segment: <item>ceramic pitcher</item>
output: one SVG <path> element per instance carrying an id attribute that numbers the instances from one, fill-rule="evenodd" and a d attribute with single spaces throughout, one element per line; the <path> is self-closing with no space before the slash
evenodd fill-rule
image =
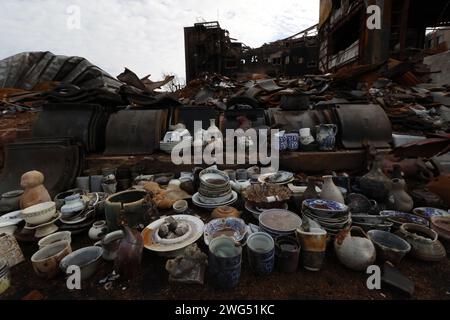
<path id="1" fill-rule="evenodd" d="M 337 132 L 337 126 L 333 124 L 321 124 L 323 125 L 316 126 L 316 139 L 319 145 L 320 150 L 326 151 L 330 151 L 334 150 Z"/>

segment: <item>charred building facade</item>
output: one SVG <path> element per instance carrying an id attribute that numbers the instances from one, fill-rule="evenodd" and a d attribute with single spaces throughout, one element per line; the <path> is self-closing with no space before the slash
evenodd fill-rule
<path id="1" fill-rule="evenodd" d="M 231 77 L 237 77 L 241 74 L 260 73 L 276 76 L 291 77 L 317 73 L 318 69 L 318 61 L 319 45 L 316 25 L 288 38 L 269 43 L 257 48 L 251 48 L 230 38 L 228 31 L 221 28 L 218 22 L 196 23 L 193 27 L 184 28 L 185 40 L 186 80 L 189 81 L 196 78 L 203 73 L 218 73 Z"/>
<path id="2" fill-rule="evenodd" d="M 418 0 L 320 0 L 320 18 L 319 25 L 320 49 L 319 67 L 322 72 L 334 71 L 344 66 L 353 65 L 366 65 L 382 63 L 392 58 L 402 61 L 422 50 L 426 44 L 426 29 L 432 27 L 450 26 L 450 0 L 438 0 L 430 2 Z M 381 10 L 381 28 L 372 30 L 367 27 L 367 19 L 371 14 L 366 12 L 369 5 L 377 5 Z"/>

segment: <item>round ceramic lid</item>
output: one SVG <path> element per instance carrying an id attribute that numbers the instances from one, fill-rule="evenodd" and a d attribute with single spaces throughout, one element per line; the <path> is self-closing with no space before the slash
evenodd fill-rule
<path id="1" fill-rule="evenodd" d="M 4 227 L 19 224 L 22 220 L 23 222 L 23 218 L 21 218 L 21 210 L 19 210 L 17 211 L 11 212 L 0 217 L 0 227 Z"/>
<path id="2" fill-rule="evenodd" d="M 293 212 L 287 210 L 281 209 L 271 209 L 264 212 L 260 214 L 259 219 L 259 223 L 263 226 L 267 228 L 275 231 L 286 232 L 293 232 L 301 226 L 302 222 L 301 218 Z"/>
<path id="3" fill-rule="evenodd" d="M 149 250 L 157 252 L 169 252 L 179 250 L 184 248 L 195 242 L 203 235 L 204 229 L 204 225 L 203 221 L 199 218 L 194 216 L 188 215 L 174 215 L 170 216 L 179 222 L 183 222 L 187 223 L 191 226 L 192 232 L 190 236 L 183 241 L 178 243 L 168 244 L 157 243 L 155 240 L 155 233 L 158 229 L 165 221 L 169 217 L 165 217 L 153 222 L 149 225 L 142 231 L 142 235 L 144 240 L 144 247 Z"/>

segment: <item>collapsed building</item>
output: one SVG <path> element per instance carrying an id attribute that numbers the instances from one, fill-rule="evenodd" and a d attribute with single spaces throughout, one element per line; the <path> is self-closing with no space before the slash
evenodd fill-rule
<path id="1" fill-rule="evenodd" d="M 198 78 L 203 73 L 216 73 L 235 78 L 241 74 L 258 73 L 267 74 L 271 76 L 277 76 L 292 77 L 317 73 L 318 69 L 318 49 L 317 26 L 313 26 L 285 39 L 265 44 L 258 48 L 251 48 L 231 38 L 228 31 L 221 28 L 218 22 L 203 22 L 184 29 L 185 39 L 186 79 L 188 81 Z"/>
<path id="2" fill-rule="evenodd" d="M 320 5 L 319 35 L 320 39 L 319 69 L 324 72 L 331 72 L 348 65 L 372 65 L 382 63 L 392 58 L 403 61 L 417 53 L 421 53 L 425 46 L 426 28 L 448 26 L 450 22 L 450 14 L 449 1 L 445 0 L 433 1 L 432 5 L 426 1 L 408 0 L 321 0 Z M 381 10 L 381 28 L 372 30 L 366 27 L 367 18 L 371 15 L 366 12 L 369 5 L 377 5 Z"/>

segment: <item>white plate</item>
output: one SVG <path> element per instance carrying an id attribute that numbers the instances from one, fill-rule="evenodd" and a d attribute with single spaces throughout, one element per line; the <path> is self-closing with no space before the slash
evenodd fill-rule
<path id="1" fill-rule="evenodd" d="M 195 242 L 202 237 L 204 230 L 205 225 L 201 219 L 197 217 L 189 215 L 173 215 L 171 217 L 178 221 L 182 221 L 190 224 L 192 231 L 191 235 L 183 241 L 178 243 L 169 244 L 155 243 L 155 237 L 153 233 L 152 239 L 146 240 L 145 233 L 152 229 L 154 233 L 165 221 L 169 217 L 164 217 L 154 222 L 149 225 L 142 231 L 142 235 L 144 239 L 144 247 L 149 250 L 160 253 L 167 253 L 183 249 L 188 246 Z"/>
<path id="2" fill-rule="evenodd" d="M 21 211 L 22 210 L 18 210 L 18 211 L 11 212 L 1 216 L 0 219 L 0 227 L 4 227 L 18 224 L 23 221 L 23 218 L 20 217 Z"/>
<path id="3" fill-rule="evenodd" d="M 237 201 L 238 197 L 238 194 L 234 191 L 232 191 L 232 198 L 226 202 L 214 204 L 206 204 L 200 201 L 199 198 L 199 193 L 194 194 L 194 195 L 192 198 L 192 200 L 193 204 L 199 207 L 209 209 L 213 209 L 218 207 L 232 204 Z"/>

